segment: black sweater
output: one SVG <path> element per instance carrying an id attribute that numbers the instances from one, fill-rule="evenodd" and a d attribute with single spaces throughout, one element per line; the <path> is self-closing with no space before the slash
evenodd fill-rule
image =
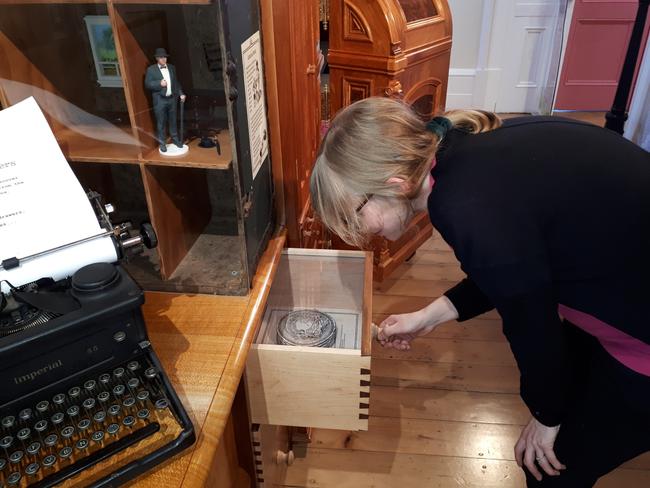
<path id="1" fill-rule="evenodd" d="M 650 345 L 650 291 L 647 279 L 650 268 L 650 158 L 648 153 L 611 131 L 580 122 L 548 117 L 524 117 L 507 120 L 502 128 L 473 136 L 455 128 L 447 134 L 436 156 L 437 163 L 432 172 L 435 182 L 428 204 L 432 223 L 453 250 L 468 278 L 446 293 L 457 309 L 461 322 L 495 307 L 502 317 L 504 332 L 510 343 L 521 373 L 521 395 L 535 417 L 547 426 L 561 424 L 570 383 L 569 357 L 558 312 L 558 304 L 563 304 L 591 315 Z"/>

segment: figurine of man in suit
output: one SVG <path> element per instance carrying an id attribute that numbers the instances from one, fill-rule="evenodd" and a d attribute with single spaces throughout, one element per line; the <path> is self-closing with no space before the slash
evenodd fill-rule
<path id="1" fill-rule="evenodd" d="M 156 48 L 154 56 L 157 62 L 147 68 L 145 79 L 145 87 L 152 92 L 153 106 L 157 129 L 157 135 L 161 152 L 167 152 L 165 128 L 167 122 L 169 126 L 169 130 L 173 143 L 179 148 L 183 148 L 183 143 L 179 138 L 177 130 L 177 99 L 180 98 L 182 104 L 185 100 L 186 96 L 183 92 L 181 85 L 177 78 L 175 67 L 167 62 L 168 54 L 164 48 Z"/>

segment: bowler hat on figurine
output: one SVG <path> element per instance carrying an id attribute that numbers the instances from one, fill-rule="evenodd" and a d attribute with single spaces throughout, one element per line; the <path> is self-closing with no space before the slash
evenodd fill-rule
<path id="1" fill-rule="evenodd" d="M 169 57 L 169 55 L 164 48 L 157 48 L 155 51 L 154 56 L 155 58 L 164 57 Z"/>

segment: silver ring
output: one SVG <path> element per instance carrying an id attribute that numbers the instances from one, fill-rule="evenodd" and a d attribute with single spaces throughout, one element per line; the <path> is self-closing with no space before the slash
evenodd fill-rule
<path id="1" fill-rule="evenodd" d="M 546 457 L 543 453 L 541 456 L 537 457 L 536 458 L 537 461 L 539 461 L 545 458 Z"/>

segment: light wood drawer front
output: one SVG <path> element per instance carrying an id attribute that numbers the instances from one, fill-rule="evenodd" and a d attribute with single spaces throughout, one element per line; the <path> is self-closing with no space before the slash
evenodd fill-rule
<path id="1" fill-rule="evenodd" d="M 246 387 L 252 423 L 348 430 L 367 430 L 370 393 L 370 370 L 372 253 L 358 251 L 301 250 L 288 249 L 284 252 L 268 299 L 267 310 L 288 310 L 309 308 L 326 311 L 336 309 L 358 314 L 356 334 L 359 338 L 354 346 L 347 349 L 286 346 L 264 343 L 268 312 L 248 356 L 246 370 Z"/>

